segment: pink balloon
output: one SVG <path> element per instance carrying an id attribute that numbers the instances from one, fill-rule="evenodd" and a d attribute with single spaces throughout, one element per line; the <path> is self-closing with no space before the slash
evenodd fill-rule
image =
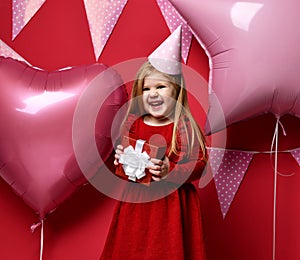
<path id="1" fill-rule="evenodd" d="M 300 34 L 300 17 L 298 11 L 300 7 L 299 1 L 295 0 L 284 1 L 262 0 L 258 1 L 212 0 L 199 1 L 191 0 L 169 0 L 191 27 L 194 34 L 207 53 L 210 61 L 209 102 L 208 120 L 204 131 L 208 134 L 216 132 L 234 123 L 265 113 L 272 113 L 278 118 L 284 115 L 289 114 L 300 117 L 300 75 L 299 71 L 300 65 L 300 54 L 299 50 Z"/>
<path id="2" fill-rule="evenodd" d="M 0 136 L 0 175 L 29 206 L 36 211 L 40 218 L 44 218 L 46 214 L 52 211 L 66 199 L 81 185 L 88 182 L 79 168 L 74 155 L 72 136 L 72 121 L 77 102 L 92 81 L 102 72 L 107 72 L 98 86 L 103 96 L 109 92 L 112 85 L 120 86 L 111 94 L 107 98 L 100 110 L 101 115 L 95 125 L 95 141 L 104 162 L 112 152 L 112 142 L 110 137 L 112 120 L 120 107 L 127 101 L 126 91 L 121 79 L 115 71 L 109 69 L 102 64 L 97 64 L 74 67 L 67 70 L 49 72 L 36 69 L 13 59 L 0 57 L 0 117 L 1 121 Z"/>

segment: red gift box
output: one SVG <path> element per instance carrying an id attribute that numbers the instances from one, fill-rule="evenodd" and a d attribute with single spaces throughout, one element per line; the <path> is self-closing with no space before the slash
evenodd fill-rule
<path id="1" fill-rule="evenodd" d="M 165 156 L 166 148 L 167 147 L 160 147 L 152 145 L 146 142 L 145 142 L 143 146 L 143 152 L 145 151 L 149 156 L 151 158 L 156 158 L 161 159 Z M 124 149 L 129 146 L 135 147 L 137 140 L 129 137 L 127 136 L 123 136 L 121 143 L 124 148 Z M 148 169 L 145 169 L 145 176 L 139 179 L 136 179 L 136 182 L 142 183 L 148 185 L 150 185 L 151 179 L 151 174 Z M 119 163 L 116 167 L 116 172 L 115 170 L 116 175 L 124 179 L 128 180 L 128 176 L 124 173 L 123 167 L 121 163 Z"/>

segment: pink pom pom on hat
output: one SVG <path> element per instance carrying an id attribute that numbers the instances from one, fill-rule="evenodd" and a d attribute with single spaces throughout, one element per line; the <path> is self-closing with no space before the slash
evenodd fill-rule
<path id="1" fill-rule="evenodd" d="M 159 71 L 165 73 L 173 75 L 180 74 L 181 72 L 181 38 L 182 30 L 181 25 L 154 51 L 154 52 L 148 56 L 148 59 L 152 66 Z"/>

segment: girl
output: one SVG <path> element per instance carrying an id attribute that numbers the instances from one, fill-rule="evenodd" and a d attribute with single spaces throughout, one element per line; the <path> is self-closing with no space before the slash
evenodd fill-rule
<path id="1" fill-rule="evenodd" d="M 129 137 L 149 141 L 152 136 L 157 135 L 163 136 L 167 145 L 166 155 L 162 158 L 151 158 L 152 164 L 147 167 L 152 175 L 152 183 L 168 183 L 165 187 L 172 187 L 176 184 L 176 189 L 160 199 L 142 203 L 135 203 L 120 201 L 117 204 L 107 239 L 101 259 L 170 259 L 174 260 L 191 259 L 201 260 L 205 258 L 202 236 L 202 231 L 199 199 L 198 194 L 192 182 L 200 177 L 207 161 L 204 136 L 193 118 L 188 105 L 187 94 L 182 74 L 172 75 L 159 71 L 148 61 L 140 69 L 132 88 L 131 101 L 123 128 L 125 132 L 129 132 Z M 118 144 L 115 156 L 115 165 L 119 165 L 119 159 L 125 147 Z M 149 187 L 137 183 L 147 191 Z"/>

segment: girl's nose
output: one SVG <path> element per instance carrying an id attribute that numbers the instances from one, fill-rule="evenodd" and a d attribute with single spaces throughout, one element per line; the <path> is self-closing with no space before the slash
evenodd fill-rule
<path id="1" fill-rule="evenodd" d="M 158 95 L 158 93 L 156 89 L 152 90 L 150 90 L 150 97 L 157 97 Z"/>

